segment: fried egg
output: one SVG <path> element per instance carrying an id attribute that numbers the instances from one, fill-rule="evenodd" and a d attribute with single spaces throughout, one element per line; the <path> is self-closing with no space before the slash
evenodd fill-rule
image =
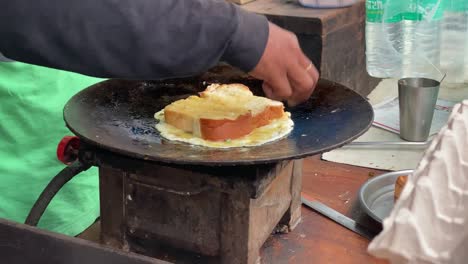
<path id="1" fill-rule="evenodd" d="M 174 141 L 184 142 L 189 144 L 203 146 L 213 148 L 224 148 L 247 147 L 257 146 L 278 140 L 286 136 L 292 131 L 294 124 L 290 117 L 290 113 L 286 111 L 282 118 L 273 120 L 270 124 L 257 128 L 247 135 L 240 138 L 221 141 L 213 141 L 202 139 L 175 127 L 165 122 L 164 115 L 164 109 L 155 114 L 155 119 L 159 121 L 156 125 L 156 129 L 160 132 L 161 136 L 169 140 Z"/>

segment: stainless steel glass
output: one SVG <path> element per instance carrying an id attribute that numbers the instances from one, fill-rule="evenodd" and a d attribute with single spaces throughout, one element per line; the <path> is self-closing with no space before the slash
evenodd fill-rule
<path id="1" fill-rule="evenodd" d="M 405 140 L 410 141 L 415 141 L 419 142 L 428 140 L 431 125 L 434 113 L 434 110 L 439 92 L 440 82 L 432 79 L 424 78 L 403 78 L 398 81 L 400 120 L 400 137 Z"/>

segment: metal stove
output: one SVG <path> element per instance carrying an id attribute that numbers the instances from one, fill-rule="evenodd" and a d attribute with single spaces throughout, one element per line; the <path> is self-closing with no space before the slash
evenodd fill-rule
<path id="1" fill-rule="evenodd" d="M 322 79 L 309 101 L 290 110 L 295 126 L 290 135 L 278 141 L 257 147 L 220 150 L 201 147 L 165 140 L 156 130 L 153 115 L 169 103 L 199 92 L 212 82 L 241 82 L 251 87 L 255 94 L 261 94 L 261 83 L 237 72 L 231 68 L 221 67 L 194 78 L 161 81 L 142 81 L 108 80 L 85 89 L 70 100 L 63 111 L 66 124 L 80 139 L 69 138 L 61 147 L 62 158 L 70 162 L 77 158 L 64 174 L 69 174 L 69 178 L 90 166 L 99 166 L 102 243 L 118 248 L 178 263 L 256 263 L 259 258 L 259 249 L 274 230 L 290 231 L 300 222 L 302 158 L 337 148 L 355 139 L 369 128 L 373 118 L 372 108 L 364 98 L 344 86 Z M 39 198 L 38 205 L 30 214 L 29 223 L 37 222 L 45 203 Z"/>

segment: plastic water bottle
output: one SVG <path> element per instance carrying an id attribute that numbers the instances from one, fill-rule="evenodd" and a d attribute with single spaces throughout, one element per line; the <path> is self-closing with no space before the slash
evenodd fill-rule
<path id="1" fill-rule="evenodd" d="M 389 78 L 400 74 L 401 68 L 401 57 L 397 51 L 401 45 L 401 17 L 399 15 L 384 19 L 383 17 L 386 0 L 366 0 L 366 59 L 367 61 L 366 65 L 369 75 L 380 78 Z"/>
<path id="2" fill-rule="evenodd" d="M 446 2 L 445 11 L 443 15 L 442 25 L 441 44 L 440 48 L 441 52 L 441 68 L 447 72 L 447 82 L 459 83 L 465 81 L 465 73 L 468 55 L 468 47 L 467 29 L 468 25 L 465 0 L 452 0 Z"/>
<path id="3" fill-rule="evenodd" d="M 402 16 L 402 46 L 401 50 L 402 62 L 402 71 L 401 76 L 394 76 L 397 77 L 434 77 L 434 71 L 440 67 L 440 23 L 442 15 L 442 9 L 438 0 L 427 0 L 422 3 L 416 0 L 412 0 L 403 11 Z"/>
<path id="4" fill-rule="evenodd" d="M 442 12 L 440 5 L 441 0 L 367 0 L 366 5 L 366 47 L 367 71 L 371 76 L 383 78 L 418 77 L 430 77 L 434 70 L 439 67 L 440 55 L 440 23 Z"/>
<path id="5" fill-rule="evenodd" d="M 465 42 L 465 77 L 464 79 L 465 83 L 468 83 L 468 37 Z M 468 34 L 468 4 L 465 5 L 465 9 L 466 27 L 466 33 L 464 34 Z"/>

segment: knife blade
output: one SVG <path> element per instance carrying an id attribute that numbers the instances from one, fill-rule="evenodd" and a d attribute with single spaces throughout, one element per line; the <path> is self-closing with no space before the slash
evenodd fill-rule
<path id="1" fill-rule="evenodd" d="M 308 207 L 321 214 L 332 220 L 346 228 L 370 240 L 372 240 L 376 235 L 375 233 L 363 226 L 358 223 L 352 219 L 342 214 L 318 201 L 311 201 L 301 196 L 302 203 Z"/>

